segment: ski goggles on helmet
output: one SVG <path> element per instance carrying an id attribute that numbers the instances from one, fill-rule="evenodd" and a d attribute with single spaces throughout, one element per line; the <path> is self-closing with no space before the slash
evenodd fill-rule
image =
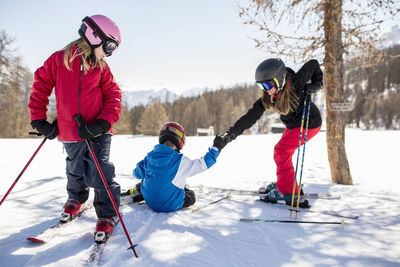
<path id="1" fill-rule="evenodd" d="M 93 31 L 94 33 L 93 32 L 94 35 L 99 37 L 101 41 L 101 44 L 94 46 L 96 47 L 100 45 L 102 45 L 104 51 L 107 57 L 112 55 L 112 54 L 119 44 L 114 40 L 108 37 L 107 36 L 103 31 L 91 18 L 87 16 L 83 20 L 83 22 L 87 23 Z M 82 29 L 84 33 L 86 31 Z"/>
<path id="2" fill-rule="evenodd" d="M 104 52 L 105 52 L 107 57 L 112 55 L 112 54 L 118 47 L 118 43 L 111 39 L 108 39 L 108 40 L 104 42 L 103 40 L 102 45 Z"/>
<path id="3" fill-rule="evenodd" d="M 262 82 L 257 82 L 257 84 L 261 90 L 268 91 L 275 87 L 276 89 L 277 87 L 277 80 L 275 77 L 273 80 Z"/>

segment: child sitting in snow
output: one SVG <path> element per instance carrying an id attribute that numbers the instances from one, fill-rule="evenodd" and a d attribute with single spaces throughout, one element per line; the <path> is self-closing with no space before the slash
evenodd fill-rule
<path id="1" fill-rule="evenodd" d="M 164 212 L 169 212 L 178 210 L 184 207 L 189 207 L 195 203 L 195 195 L 193 191 L 185 188 L 186 178 L 193 176 L 206 170 L 216 163 L 216 159 L 219 155 L 220 151 L 224 146 L 224 142 L 220 136 L 216 136 L 213 142 L 213 147 L 209 148 L 205 156 L 199 159 L 192 160 L 180 153 L 185 143 L 185 136 L 184 129 L 179 123 L 173 122 L 168 122 L 161 127 L 159 134 L 159 144 L 155 146 L 153 150 L 147 154 L 145 158 L 137 164 L 133 172 L 134 177 L 142 180 L 135 188 L 130 190 L 135 196 L 135 202 L 145 200 L 146 204 L 155 211 Z"/>

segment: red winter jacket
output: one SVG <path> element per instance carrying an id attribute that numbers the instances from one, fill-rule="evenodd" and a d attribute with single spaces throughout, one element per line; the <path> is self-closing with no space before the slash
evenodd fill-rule
<path id="1" fill-rule="evenodd" d="M 55 91 L 59 133 L 58 138 L 61 141 L 83 141 L 78 136 L 78 127 L 73 118 L 74 115 L 79 114 L 79 101 L 81 106 L 80 112 L 84 123 L 90 123 L 94 122 L 98 119 L 103 119 L 110 123 L 111 127 L 109 132 L 112 133 L 112 125 L 118 121 L 121 110 L 121 90 L 117 84 L 107 64 L 102 72 L 100 68 L 90 69 L 86 75 L 82 70 L 81 91 L 79 94 L 80 66 L 81 62 L 79 57 L 76 57 L 71 64 L 71 71 L 66 68 L 63 61 L 64 54 L 64 50 L 53 53 L 45 62 L 44 65 L 36 70 L 29 102 L 29 108 L 31 120 L 46 119 L 47 106 L 52 91 L 55 87 Z M 77 49 L 75 46 L 73 52 Z"/>

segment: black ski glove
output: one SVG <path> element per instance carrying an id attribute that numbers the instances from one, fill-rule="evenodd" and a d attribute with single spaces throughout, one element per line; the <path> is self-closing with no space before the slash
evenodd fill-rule
<path id="1" fill-rule="evenodd" d="M 111 127 L 111 126 L 106 120 L 102 119 L 98 119 L 95 123 L 82 124 L 78 129 L 78 136 L 82 139 L 88 139 L 92 138 L 97 137 L 107 132 Z"/>
<path id="2" fill-rule="evenodd" d="M 218 148 L 219 152 L 220 151 L 226 146 L 227 142 L 222 137 L 217 135 L 214 139 L 213 144 L 214 147 Z"/>
<path id="3" fill-rule="evenodd" d="M 224 140 L 227 144 L 228 143 L 236 139 L 236 135 L 229 130 L 228 130 L 222 135 L 221 136 Z"/>
<path id="4" fill-rule="evenodd" d="M 320 84 L 312 83 L 310 84 L 306 84 L 306 88 L 305 89 L 307 94 L 310 95 L 316 93 L 320 90 L 322 86 Z"/>
<path id="5" fill-rule="evenodd" d="M 35 120 L 31 121 L 31 126 L 39 132 L 40 134 L 45 136 L 46 137 L 51 140 L 57 137 L 58 136 L 58 132 L 57 121 L 56 119 L 53 123 L 46 122 L 48 121 L 41 119 L 43 120 Z"/>
<path id="6" fill-rule="evenodd" d="M 213 146 L 217 147 L 220 150 L 222 150 L 226 145 L 227 144 L 236 138 L 236 136 L 228 130 L 225 133 L 219 136 L 216 136 L 214 140 Z"/>

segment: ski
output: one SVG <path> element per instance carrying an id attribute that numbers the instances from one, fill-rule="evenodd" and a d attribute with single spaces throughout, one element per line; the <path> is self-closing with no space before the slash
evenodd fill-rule
<path id="1" fill-rule="evenodd" d="M 197 212 L 209 206 L 219 202 L 225 199 L 231 199 L 231 194 L 229 193 L 227 193 L 225 197 L 219 199 L 214 201 L 201 206 L 197 206 L 195 205 L 189 208 L 193 212 Z"/>
<path id="2" fill-rule="evenodd" d="M 348 219 L 352 219 L 355 220 L 359 218 L 359 216 L 356 216 L 344 215 L 334 212 L 330 211 L 314 210 L 308 210 L 302 209 L 298 211 L 297 212 L 308 212 L 315 213 L 324 214 L 336 217 Z M 297 211 L 294 208 L 292 211 L 296 212 Z"/>
<path id="3" fill-rule="evenodd" d="M 343 215 L 339 213 L 331 211 L 317 210 L 312 210 L 308 208 L 312 207 L 309 205 L 307 200 L 306 199 L 307 202 L 302 202 L 299 204 L 299 208 L 300 208 L 297 212 L 308 212 L 322 214 L 328 215 L 340 218 L 351 219 L 355 220 L 359 218 L 359 216 Z M 290 203 L 282 202 L 269 202 L 258 199 L 258 201 L 261 201 L 265 203 L 275 204 L 291 206 L 291 204 Z M 291 210 L 295 212 L 296 212 L 296 210 L 296 209 Z M 287 209 L 290 210 L 290 209 L 291 208 Z"/>
<path id="4" fill-rule="evenodd" d="M 277 201 L 271 201 L 265 200 L 265 197 L 267 195 L 261 195 L 258 201 L 261 201 L 267 203 L 274 204 L 278 204 L 291 206 L 291 202 L 287 202 L 283 200 Z M 306 209 L 312 208 L 308 201 L 304 196 L 301 196 L 300 199 L 299 208 Z M 295 205 L 297 204 L 296 200 L 294 201 Z M 263 196 L 264 198 L 262 198 Z"/>
<path id="5" fill-rule="evenodd" d="M 90 204 L 83 206 L 83 208 L 82 209 L 73 220 L 67 222 L 63 222 L 59 221 L 53 225 L 43 231 L 34 237 L 28 237 L 27 240 L 28 240 L 35 243 L 46 243 L 48 242 L 58 235 L 59 232 L 64 228 L 72 223 L 86 211 L 92 208 L 94 206 L 91 204 Z"/>
<path id="6" fill-rule="evenodd" d="M 259 222 L 278 223 L 286 223 L 305 224 L 331 224 L 344 226 L 346 224 L 344 220 L 338 221 L 312 221 L 292 220 L 288 220 L 270 219 L 266 219 L 246 218 L 241 218 L 240 221 L 245 222 Z"/>
<path id="7" fill-rule="evenodd" d="M 214 187 L 207 186 L 201 185 L 197 186 L 200 192 L 208 194 L 209 193 L 226 193 L 228 192 L 232 194 L 258 196 L 266 193 L 250 190 L 237 189 L 233 189 Z M 340 199 L 340 196 L 324 193 L 304 193 L 304 194 L 300 196 L 310 199 Z"/>
<path id="8" fill-rule="evenodd" d="M 82 262 L 81 266 L 90 266 L 93 264 L 98 264 L 105 249 L 108 239 L 102 244 L 98 244 L 94 243 L 90 248 L 90 251 L 88 257 L 83 259 Z"/>
<path id="9" fill-rule="evenodd" d="M 97 265 L 100 261 L 107 244 L 112 234 L 115 230 L 119 223 L 119 220 L 118 223 L 115 225 L 113 230 L 104 242 L 100 244 L 96 243 L 93 243 L 89 249 L 89 251 L 84 258 L 82 258 L 81 266 L 85 266 Z M 135 244 L 134 247 L 136 246 Z"/>

